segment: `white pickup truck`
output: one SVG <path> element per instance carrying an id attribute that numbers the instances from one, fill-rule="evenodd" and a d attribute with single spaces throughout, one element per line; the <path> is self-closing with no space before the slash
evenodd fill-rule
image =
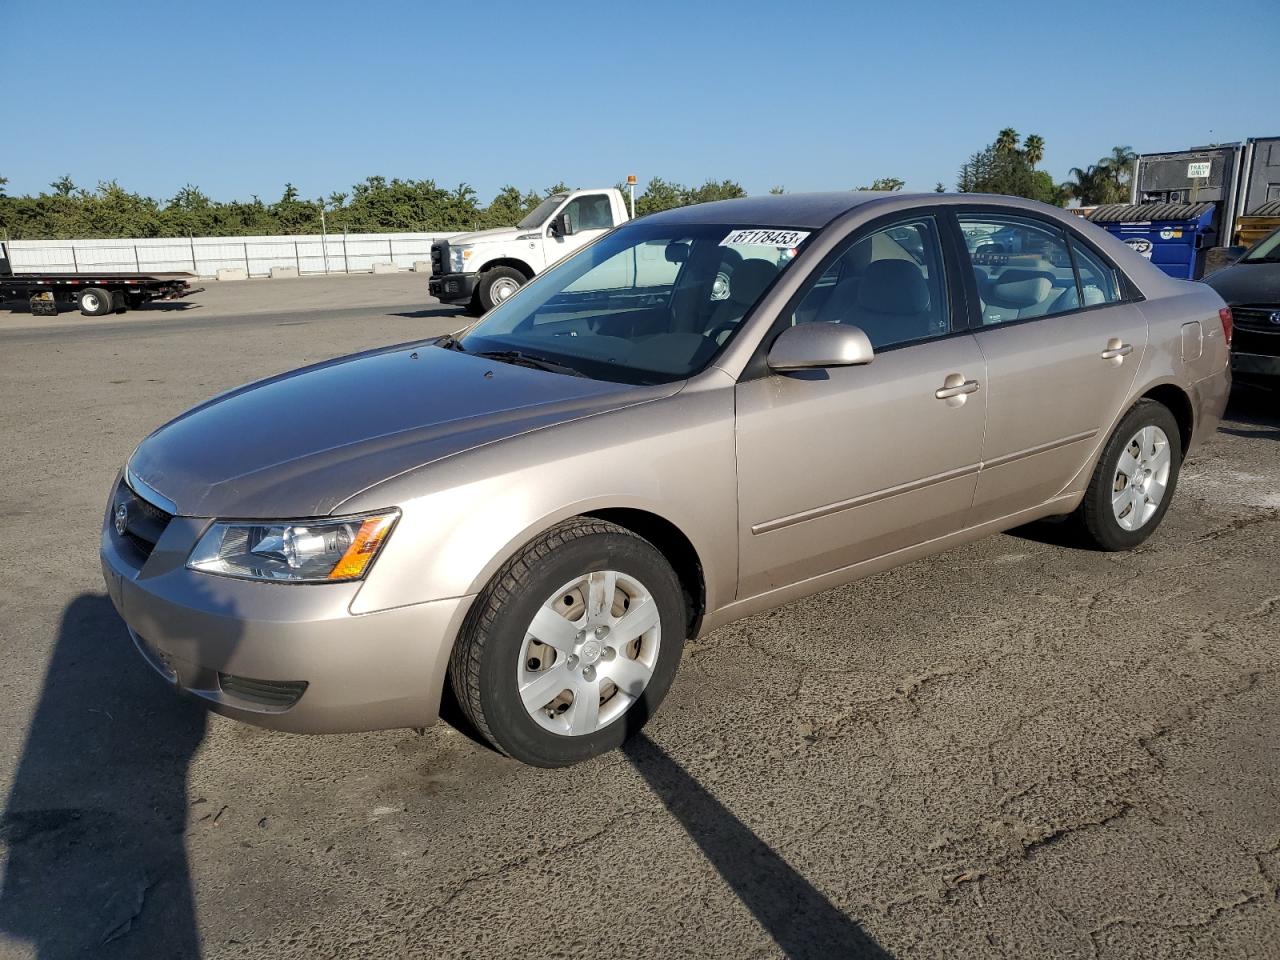
<path id="1" fill-rule="evenodd" d="M 485 312 L 514 293 L 520 286 L 555 262 L 630 219 L 622 193 L 615 188 L 573 190 L 550 195 L 514 227 L 493 229 L 459 235 L 433 243 L 431 252 L 432 276 L 429 282 L 429 293 L 444 303 L 467 304 L 474 314 Z"/>

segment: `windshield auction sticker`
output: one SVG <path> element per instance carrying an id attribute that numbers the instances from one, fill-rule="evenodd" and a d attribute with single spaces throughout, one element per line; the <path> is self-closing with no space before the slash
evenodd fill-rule
<path id="1" fill-rule="evenodd" d="M 794 248 L 809 236 L 809 232 L 773 229 L 753 228 L 732 231 L 720 242 L 719 246 L 740 245 L 761 245 L 782 248 Z"/>

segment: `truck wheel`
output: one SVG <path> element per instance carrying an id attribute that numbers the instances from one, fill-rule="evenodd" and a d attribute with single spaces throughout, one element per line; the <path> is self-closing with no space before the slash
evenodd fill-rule
<path id="1" fill-rule="evenodd" d="M 113 302 L 111 294 L 102 288 L 88 288 L 81 292 L 79 299 L 79 305 L 81 313 L 86 316 L 101 316 L 111 313 L 113 309 Z"/>
<path id="2" fill-rule="evenodd" d="M 519 271 L 511 267 L 499 266 L 486 271 L 482 276 L 477 290 L 481 305 L 486 312 L 513 295 L 526 281 L 525 276 Z"/>
<path id="3" fill-rule="evenodd" d="M 125 305 L 129 309 L 138 309 L 142 307 L 145 302 L 144 294 L 140 292 L 128 292 L 124 294 Z"/>

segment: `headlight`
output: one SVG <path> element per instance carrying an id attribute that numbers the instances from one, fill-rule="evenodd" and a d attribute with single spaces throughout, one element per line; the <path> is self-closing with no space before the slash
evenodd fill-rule
<path id="1" fill-rule="evenodd" d="M 454 273 L 465 272 L 466 263 L 471 256 L 473 251 L 471 246 L 468 245 L 450 246 L 451 267 Z"/>
<path id="2" fill-rule="evenodd" d="M 399 517 L 398 510 L 376 515 L 309 521 L 253 522 L 214 522 L 203 535 L 188 559 L 187 568 L 217 575 L 258 580 L 300 582 L 333 582 L 357 580 L 366 574 Z"/>

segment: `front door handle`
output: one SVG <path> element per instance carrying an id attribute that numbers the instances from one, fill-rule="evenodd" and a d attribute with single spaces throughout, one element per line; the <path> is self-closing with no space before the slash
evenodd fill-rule
<path id="1" fill-rule="evenodd" d="M 962 374 L 951 374 L 946 377 L 943 386 L 935 391 L 935 397 L 940 400 L 957 401 L 953 406 L 964 402 L 965 396 L 979 391 L 980 385 L 978 381 L 966 379 Z"/>
<path id="2" fill-rule="evenodd" d="M 1103 360 L 1116 360 L 1122 362 L 1124 357 L 1133 352 L 1133 345 L 1123 342 L 1117 338 L 1111 338 L 1108 342 L 1107 347 L 1100 355 Z"/>

